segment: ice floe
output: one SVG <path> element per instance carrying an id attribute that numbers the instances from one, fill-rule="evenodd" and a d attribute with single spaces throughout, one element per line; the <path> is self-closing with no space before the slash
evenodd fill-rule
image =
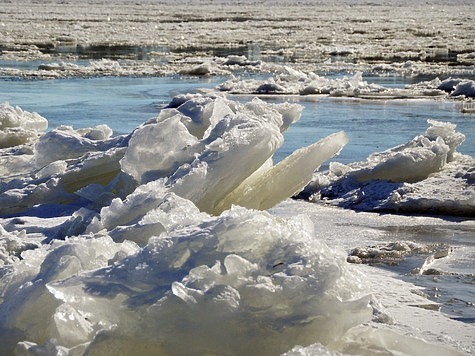
<path id="1" fill-rule="evenodd" d="M 26 144 L 36 140 L 41 133 L 47 129 L 48 124 L 47 120 L 36 113 L 27 112 L 18 107 L 13 107 L 6 103 L 0 105 L 0 148 L 4 148 Z"/>
<path id="2" fill-rule="evenodd" d="M 401 88 L 391 88 L 369 83 L 363 79 L 362 72 L 357 72 L 353 75 L 333 79 L 321 76 L 313 72 L 303 72 L 288 66 L 282 66 L 277 68 L 272 76 L 266 79 L 244 79 L 234 76 L 217 86 L 217 90 L 233 94 L 274 95 L 328 95 L 338 97 L 353 97 L 365 99 L 400 99 L 423 98 L 475 98 L 475 81 L 466 79 L 450 79 L 441 80 L 437 78 L 430 81 L 424 81 Z"/>
<path id="3" fill-rule="evenodd" d="M 473 216 L 475 208 L 474 169 L 474 158 L 456 153 L 456 148 L 464 139 L 464 135 L 456 131 L 453 124 L 428 120 L 429 126 L 424 135 L 418 136 L 408 143 L 380 153 L 372 154 L 366 161 L 345 165 L 331 162 L 329 171 L 315 174 L 313 181 L 304 189 L 300 196 L 315 201 L 320 201 L 358 210 L 457 215 Z"/>
<path id="4" fill-rule="evenodd" d="M 380 92 L 384 90 L 384 87 L 374 84 L 369 84 L 363 80 L 361 71 L 350 77 L 344 77 L 336 79 L 331 79 L 320 76 L 312 72 L 307 73 L 292 68 L 288 66 L 283 66 L 279 71 L 270 78 L 261 80 L 257 79 L 241 80 L 240 78 L 234 77 L 217 86 L 218 90 L 235 94 L 297 94 L 301 95 L 320 94 L 343 95 L 343 92 L 350 96 L 366 92 Z"/>
<path id="5" fill-rule="evenodd" d="M 436 78 L 430 81 L 424 81 L 414 85 L 409 86 L 409 88 L 418 88 L 420 89 L 425 87 L 427 91 L 433 89 L 436 90 L 440 90 L 448 93 L 450 97 L 454 97 L 475 98 L 475 83 L 473 80 L 457 78 L 450 78 L 442 80 Z"/>

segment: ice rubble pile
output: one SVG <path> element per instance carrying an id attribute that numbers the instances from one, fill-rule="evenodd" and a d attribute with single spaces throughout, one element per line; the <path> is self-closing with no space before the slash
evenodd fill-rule
<path id="1" fill-rule="evenodd" d="M 290 350 L 296 345 L 312 345 L 309 349 L 338 350 L 347 352 L 390 351 L 396 353 L 413 349 L 449 354 L 448 350 L 391 332 L 381 332 L 362 324 L 372 320 L 372 309 L 361 278 L 345 260 L 345 256 L 332 250 L 315 236 L 313 222 L 303 215 L 286 220 L 273 217 L 268 213 L 236 207 L 216 217 L 201 213 L 191 202 L 168 192 L 156 203 L 147 218 L 161 225 L 142 247 L 129 240 L 114 242 L 112 230 L 103 230 L 52 242 L 22 253 L 22 260 L 11 264 L 0 279 L 3 302 L 0 306 L 0 316 L 3 350 L 14 350 L 19 354 L 142 354 L 186 354 L 191 350 L 197 354 L 209 353 L 232 354 L 237 350 L 248 353 L 258 351 L 264 355 L 274 355 Z M 101 212 L 107 225 L 115 225 L 120 215 L 112 207 Z M 142 191 L 136 195 L 146 199 L 146 193 Z"/>
<path id="2" fill-rule="evenodd" d="M 315 342 L 348 352 L 370 348 L 397 350 L 401 347 L 434 348 L 420 341 L 390 333 L 382 338 L 374 329 L 357 325 L 372 319 L 368 299 L 358 285 L 364 285 L 344 261 L 344 256 L 337 254 L 315 238 L 311 221 L 302 216 L 284 220 L 243 208 L 234 208 L 217 217 L 205 216 L 189 202 L 170 193 L 163 197 L 155 210 L 156 223 L 160 222 L 168 232 L 153 236 L 142 248 L 130 241 L 114 242 L 108 231 L 72 237 L 64 241 L 56 240 L 35 250 L 25 251 L 22 257 L 1 279 L 4 302 L 0 307 L 4 339 L 3 347 L 31 353 L 115 354 L 119 350 L 124 354 L 186 354 L 191 348 L 198 354 L 209 352 L 232 353 L 236 350 L 253 353 L 258 349 L 263 354 L 280 354 L 297 344 L 307 345 Z M 384 341 L 400 338 L 400 346 L 386 346 Z M 370 346 L 359 340 L 362 335 L 373 335 Z M 109 210 L 103 217 L 111 222 L 117 216 Z"/>
<path id="3" fill-rule="evenodd" d="M 330 169 L 326 172 L 315 174 L 311 183 L 298 195 L 302 198 L 325 202 L 356 210 L 429 213 L 468 216 L 475 216 L 475 161 L 473 157 L 461 155 L 455 149 L 466 137 L 455 130 L 454 124 L 428 120 L 429 126 L 424 135 L 418 136 L 408 143 L 380 153 L 372 154 L 366 161 L 345 165 L 334 162 L 330 163 Z"/>
<path id="4" fill-rule="evenodd" d="M 6 103 L 0 104 L 0 148 L 5 148 L 25 144 L 34 140 L 46 129 L 48 124 L 46 119 L 35 113 L 31 113 L 24 111 L 18 107 L 13 107 Z"/>
<path id="5" fill-rule="evenodd" d="M 222 98 L 212 98 L 199 95 L 185 100 L 176 108 L 169 108 L 161 111 L 160 115 L 139 127 L 131 135 L 109 138 L 110 130 L 102 125 L 94 129 L 75 131 L 67 127 L 60 127 L 41 136 L 35 144 L 29 158 L 33 163 L 32 171 L 23 171 L 23 176 L 3 181 L 0 197 L 0 213 L 5 214 L 16 214 L 41 203 L 76 205 L 98 204 L 103 205 L 115 197 L 123 198 L 140 184 L 159 179 L 163 186 L 181 196 L 189 199 L 203 211 L 218 214 L 235 202 L 235 189 L 252 190 L 253 199 L 246 198 L 247 203 L 242 202 L 246 207 L 265 209 L 297 192 L 310 180 L 312 172 L 323 162 L 341 150 L 348 140 L 343 131 L 295 153 L 291 160 L 272 167 L 271 157 L 283 141 L 282 133 L 291 124 L 300 118 L 301 106 L 288 104 L 266 104 L 258 98 L 244 105 Z M 293 171 L 298 165 L 301 169 L 301 174 Z"/>
<path id="6" fill-rule="evenodd" d="M 1 352 L 24 354 L 184 354 L 191 349 L 198 353 L 234 353 L 236 349 L 248 353 L 279 354 L 295 348 L 296 344 L 311 345 L 309 349 L 352 351 L 375 350 L 403 352 L 405 345 L 434 352 L 436 347 L 408 337 L 375 331 L 361 323 L 371 322 L 373 309 L 359 274 L 345 263 L 345 255 L 331 249 L 315 236 L 313 223 L 302 215 L 287 220 L 249 208 L 264 209 L 295 193 L 310 179 L 315 168 L 342 148 L 346 141 L 344 133 L 337 133 L 298 151 L 277 165 L 272 165 L 271 156 L 282 142 L 282 132 L 300 117 L 300 105 L 268 104 L 256 99 L 243 105 L 219 96 L 183 95 L 175 98 L 157 117 L 146 122 L 129 135 L 112 138 L 106 126 L 83 130 L 61 127 L 40 136 L 35 142 L 2 150 L 2 161 L 8 158 L 15 175 L 3 175 L 0 198 L 2 219 L 0 255 L 2 263 L 0 278 L 0 331 L 2 335 Z M 14 159 L 26 155 L 31 163 L 25 165 L 26 159 Z"/>
<path id="7" fill-rule="evenodd" d="M 475 81 L 467 79 L 454 78 L 450 78 L 443 80 L 438 79 L 440 78 L 434 78 L 436 79 L 419 83 L 409 86 L 409 88 L 418 89 L 423 88 L 427 90 L 437 90 L 442 91 L 446 93 L 451 97 L 456 97 L 475 98 Z"/>
<path id="8" fill-rule="evenodd" d="M 274 76 L 263 80 L 256 79 L 242 80 L 236 77 L 233 77 L 227 81 L 217 86 L 218 90 L 235 94 L 298 94 L 302 95 L 315 94 L 325 94 L 342 95 L 346 93 L 350 95 L 361 92 L 380 92 L 385 88 L 374 84 L 369 84 L 363 80 L 361 72 L 356 73 L 354 76 L 335 79 L 331 79 L 320 76 L 312 72 L 306 73 L 287 66 L 281 66 Z"/>
<path id="9" fill-rule="evenodd" d="M 344 255 L 338 255 L 313 237 L 313 224 L 307 218 L 299 217 L 287 221 L 274 218 L 267 214 L 237 207 L 219 216 L 203 218 L 196 209 L 181 206 L 182 199 L 170 193 L 158 207 L 164 219 L 178 209 L 178 215 L 184 217 L 183 226 L 153 237 L 141 248 L 129 241 L 115 243 L 106 231 L 58 241 L 24 253 L 26 259 L 14 265 L 14 270 L 2 278 L 5 302 L 0 306 L 3 327 L 12 332 L 6 339 L 13 346 L 19 340 L 16 350 L 67 349 L 76 353 L 111 354 L 118 350 L 125 354 L 185 354 L 191 349 L 200 354 L 208 352 L 231 353 L 236 350 L 251 352 L 258 349 L 265 354 L 277 354 L 290 350 L 296 343 L 305 345 L 317 342 L 327 345 L 338 340 L 349 328 L 371 319 L 371 309 L 344 261 Z"/>
<path id="10" fill-rule="evenodd" d="M 234 76 L 227 81 L 218 85 L 217 90 L 234 94 L 279 95 L 279 94 L 296 95 L 326 94 L 332 96 L 357 97 L 370 99 L 375 98 L 405 98 L 438 97 L 442 96 L 475 98 L 475 82 L 471 80 L 450 78 L 442 81 L 438 78 L 408 86 L 404 88 L 388 88 L 380 85 L 367 83 L 363 78 L 362 72 L 357 72 L 352 76 L 332 79 L 320 76 L 312 72 L 303 72 L 287 66 L 275 67 L 276 74 L 266 79 L 241 79 Z"/>
<path id="11" fill-rule="evenodd" d="M 247 207 L 263 209 L 295 193 L 310 180 L 313 170 L 340 150 L 347 140 L 343 133 L 338 133 L 297 152 L 285 162 L 272 166 L 271 156 L 283 141 L 282 132 L 300 117 L 301 106 L 288 104 L 267 104 L 257 99 L 243 105 L 220 97 L 184 96 L 174 99 L 169 107 L 127 136 L 111 137 L 110 129 L 102 125 L 92 129 L 76 130 L 63 126 L 43 134 L 32 142 L 2 150 L 1 160 L 8 160 L 14 174 L 2 175 L 0 200 L 2 221 L 0 254 L 3 266 L 0 281 L 3 302 L 0 306 L 0 327 L 4 352 L 98 352 L 118 350 L 170 353 L 194 349 L 230 352 L 239 346 L 249 350 L 266 346 L 270 353 L 288 351 L 297 339 L 305 345 L 317 341 L 329 343 L 348 329 L 372 317 L 367 299 L 348 275 L 342 255 L 340 259 L 322 243 L 313 241 L 312 224 L 304 218 L 285 221 L 245 208 L 235 208 L 215 218 L 207 213 L 219 213 L 236 202 Z"/>

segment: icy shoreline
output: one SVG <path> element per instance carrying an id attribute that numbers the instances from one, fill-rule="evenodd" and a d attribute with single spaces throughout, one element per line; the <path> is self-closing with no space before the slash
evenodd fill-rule
<path id="1" fill-rule="evenodd" d="M 328 172 L 316 172 L 317 168 L 342 150 L 349 138 L 340 131 L 297 151 L 276 165 L 271 158 L 283 141 L 283 132 L 300 119 L 301 105 L 264 102 L 253 95 L 327 95 L 361 99 L 430 98 L 459 101 L 469 111 L 475 95 L 473 26 L 469 26 L 472 1 L 438 2 L 428 12 L 426 3 L 399 1 L 369 5 L 350 1 L 327 4 L 308 1 L 292 8 L 277 1 L 253 2 L 238 7 L 225 1 L 196 3 L 139 1 L 133 2 L 79 2 L 38 4 L 28 1 L 2 3 L 0 22 L 0 76 L 7 78 L 40 79 L 103 76 L 227 75 L 231 78 L 214 90 L 176 96 L 163 111 L 129 133 L 114 137 L 108 125 L 79 129 L 64 125 L 47 131 L 47 118 L 4 103 L 0 109 L 0 353 L 24 355 L 143 354 L 229 354 L 310 355 L 372 354 L 376 352 L 399 354 L 469 355 L 475 352 L 473 295 L 475 212 L 475 158 L 456 151 L 467 132 L 461 133 L 451 123 L 428 120 L 427 129 L 411 141 L 347 165 L 332 163 Z M 429 76 L 416 85 L 397 90 L 364 82 L 361 73 Z M 238 73 L 272 73 L 268 79 L 241 80 Z M 351 75 L 334 79 L 325 78 L 323 72 L 345 72 Z M 40 61 L 36 68 L 20 68 L 17 61 Z M 231 94 L 250 96 L 249 100 L 234 101 Z M 287 199 L 295 194 L 314 203 Z"/>
<path id="2" fill-rule="evenodd" d="M 440 312 L 440 298 L 429 297 L 428 293 L 437 293 L 437 288 L 442 288 L 441 284 L 436 282 L 429 289 L 414 285 L 414 279 L 409 272 L 411 268 L 422 267 L 426 256 L 431 256 L 429 252 L 422 252 L 417 263 L 404 261 L 400 267 L 396 265 L 384 269 L 385 264 L 392 265 L 394 258 L 409 260 L 403 254 L 408 251 L 396 246 L 403 245 L 405 239 L 410 239 L 420 248 L 426 248 L 431 240 L 438 243 L 442 241 L 452 244 L 450 231 L 466 231 L 470 240 L 475 228 L 474 220 L 453 220 L 435 217 L 410 216 L 349 211 L 332 206 L 307 203 L 289 199 L 270 210 L 277 216 L 291 216 L 295 214 L 306 214 L 314 223 L 316 235 L 320 237 L 328 244 L 349 252 L 357 245 L 374 248 L 379 254 L 379 258 L 375 255 L 375 260 L 366 264 L 353 264 L 359 271 L 363 272 L 373 294 L 380 304 L 380 323 L 376 317 L 371 324 L 376 329 L 394 328 L 399 331 L 428 341 L 450 346 L 464 354 L 471 354 L 475 346 L 472 335 L 474 331 L 473 324 L 461 323 Z M 456 272 L 456 261 L 464 253 L 463 248 L 454 248 L 453 256 L 439 259 L 433 267 L 445 269 L 446 273 Z M 439 231 L 447 230 L 447 236 Z M 436 235 L 441 235 L 441 239 L 437 240 Z M 473 250 L 468 254 L 473 257 Z M 392 242 L 395 247 L 389 247 Z M 430 275 L 424 278 L 432 279 Z"/>

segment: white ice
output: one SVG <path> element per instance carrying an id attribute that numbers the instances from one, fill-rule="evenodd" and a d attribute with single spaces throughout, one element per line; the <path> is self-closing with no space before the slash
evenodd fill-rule
<path id="1" fill-rule="evenodd" d="M 273 217 L 266 213 L 236 207 L 218 217 L 209 217 L 192 224 L 185 223 L 169 232 L 154 236 L 140 249 L 133 242 L 114 243 L 106 231 L 71 238 L 22 253 L 23 260 L 12 264 L 12 270 L 1 279 L 6 301 L 0 306 L 5 345 L 13 347 L 17 339 L 22 341 L 16 347 L 17 351 L 65 350 L 69 352 L 108 354 L 118 349 L 126 353 L 185 353 L 192 349 L 199 353 L 208 351 L 231 354 L 236 348 L 251 353 L 258 349 L 263 354 L 279 354 L 301 345 L 320 343 L 324 351 L 366 352 L 370 349 L 411 354 L 414 350 L 456 355 L 449 347 L 435 346 L 382 326 L 363 324 L 372 323 L 375 301 L 370 301 L 366 277 L 347 263 L 343 253 L 329 248 L 321 239 L 315 238 L 314 223 L 303 215 L 287 219 Z M 192 209 L 179 217 L 188 219 L 200 213 Z M 176 214 L 173 207 L 167 214 Z M 22 333 L 12 332 L 14 327 Z"/>
<path id="2" fill-rule="evenodd" d="M 333 220 L 298 215 L 279 217 L 279 208 L 272 214 L 258 210 L 272 208 L 304 187 L 319 166 L 341 150 L 347 141 L 346 134 L 339 132 L 298 151 L 274 166 L 271 157 L 283 140 L 283 132 L 300 117 L 301 106 L 293 104 L 271 104 L 255 99 L 247 103 L 239 103 L 217 95 L 191 95 L 178 97 L 159 116 L 148 121 L 128 135 L 111 138 L 108 127 L 82 130 L 62 127 L 43 134 L 28 145 L 27 155 L 35 164 L 28 167 L 18 162 L 17 177 L 5 177 L 1 184 L 2 229 L 0 289 L 3 301 L 0 305 L 0 329 L 5 352 L 27 353 L 114 354 L 119 350 L 125 353 L 185 353 L 192 349 L 199 353 L 230 353 L 238 349 L 250 354 L 258 350 L 263 354 L 303 353 L 321 350 L 325 352 L 368 352 L 375 349 L 385 352 L 418 354 L 422 349 L 429 353 L 457 354 L 455 342 L 443 347 L 432 334 L 428 343 L 408 335 L 409 326 L 394 328 L 395 318 L 380 305 L 380 300 L 398 304 L 379 291 L 375 296 L 360 265 L 349 265 L 343 248 L 328 247 L 329 235 L 320 231 Z M 375 162 L 359 167 L 375 174 L 377 165 L 397 167 L 410 156 L 422 159 L 412 167 L 416 177 L 430 179 L 447 168 L 461 169 L 464 158 L 454 150 L 463 139 L 452 124 L 431 122 L 427 132 L 409 144 L 374 157 Z M 332 174 L 342 176 L 359 170 L 332 163 Z M 344 241 L 349 242 L 333 227 L 327 231 Z M 404 156 L 390 164 L 392 156 Z M 353 182 L 369 181 L 361 176 Z M 417 303 L 426 299 L 416 295 Z M 343 217 L 336 224 L 345 225 Z"/>
<path id="3" fill-rule="evenodd" d="M 233 77 L 227 81 L 217 86 L 218 90 L 235 94 L 298 94 L 302 95 L 317 94 L 323 94 L 342 95 L 342 93 L 346 93 L 351 96 L 361 92 L 379 92 L 384 91 L 383 87 L 373 84 L 369 84 L 363 80 L 361 71 L 350 77 L 345 77 L 338 79 L 329 79 L 318 75 L 312 72 L 305 73 L 305 72 L 296 70 L 290 67 L 285 66 L 278 69 L 277 73 L 268 79 L 260 80 L 255 79 L 243 80 L 237 77 Z"/>
<path id="4" fill-rule="evenodd" d="M 322 201 L 356 210 L 408 212 L 471 216 L 475 213 L 475 191 L 473 185 L 473 176 L 474 158 L 456 153 L 456 148 L 466 137 L 455 130 L 455 125 L 429 120 L 429 126 L 424 135 L 418 136 L 408 143 L 380 153 L 373 154 L 364 162 L 353 163 L 349 165 L 331 164 L 329 171 L 316 174 L 313 180 L 300 196 L 316 201 Z"/>
<path id="5" fill-rule="evenodd" d="M 454 256 L 473 262 L 473 248 L 433 248 L 420 241 L 387 241 L 391 228 L 415 239 L 424 229 L 432 236 L 440 230 L 461 231 L 473 238 L 474 220 L 367 213 L 361 209 L 474 216 L 474 158 L 456 153 L 461 137 L 452 125 L 430 122 L 428 131 L 408 144 L 371 157 L 369 161 L 346 165 L 331 163 L 329 172 L 317 174 L 305 193 L 323 205 L 291 200 L 272 206 L 299 190 L 315 169 L 343 146 L 347 138 L 340 132 L 306 148 L 274 166 L 271 158 L 287 126 L 299 119 L 301 108 L 294 104 L 272 105 L 255 100 L 243 105 L 216 94 L 204 97 L 183 95 L 161 114 L 125 136 L 110 138 L 111 130 L 104 126 L 83 130 L 61 127 L 47 133 L 44 119 L 6 104 L 1 106 L 0 159 L 0 353 L 21 355 L 152 354 L 226 353 L 307 355 L 368 354 L 474 354 L 474 324 L 457 322 L 438 311 L 438 304 L 428 300 L 423 291 L 390 271 L 347 262 L 347 252 L 358 246 L 361 258 L 367 251 L 383 258 L 421 253 L 420 274 L 435 269 L 461 280 L 465 275 L 451 264 Z M 474 27 L 468 25 L 474 4 L 468 0 L 443 1 L 428 5 L 425 1 L 379 1 L 305 1 L 289 6 L 285 1 L 218 1 L 164 1 L 94 1 L 17 1 L 3 2 L 0 17 L 1 61 L 41 60 L 37 68 L 0 68 L 0 75 L 12 78 L 52 78 L 124 75 L 131 76 L 237 74 L 220 89 L 238 93 L 353 96 L 372 99 L 431 97 L 461 101 L 474 95 L 473 81 L 460 79 L 436 80 L 395 90 L 366 83 L 360 73 L 396 73 L 408 77 L 429 74 L 473 75 Z M 103 47 L 114 55 L 115 44 L 134 50 L 150 49 L 139 59 L 77 61 L 81 50 Z M 243 70 L 273 73 L 269 80 L 247 81 L 236 78 Z M 328 79 L 311 71 L 355 73 L 342 79 Z M 264 62 L 264 58 L 293 61 L 291 68 Z M 222 50 L 248 54 L 215 57 Z M 272 207 L 270 212 L 248 209 Z"/>
<path id="6" fill-rule="evenodd" d="M 40 134 L 44 132 L 47 128 L 48 124 L 47 120 L 36 113 L 31 113 L 23 110 L 19 107 L 12 107 L 7 102 L 0 104 L 0 149 L 28 144 L 36 140 Z"/>
<path id="7" fill-rule="evenodd" d="M 218 97 L 214 99 L 198 95 L 193 97 L 176 99 L 173 105 L 178 107 L 163 110 L 157 118 L 146 123 L 134 131 L 124 157 L 121 161 L 122 170 L 132 176 L 138 182 L 143 183 L 163 177 L 163 184 L 174 193 L 190 200 L 202 210 L 211 213 L 220 213 L 223 209 L 218 207 L 222 200 L 269 160 L 283 142 L 282 132 L 299 119 L 302 108 L 295 104 L 268 104 L 258 99 L 242 104 Z M 313 173 L 321 163 L 337 153 L 346 142 L 342 142 L 333 152 L 327 154 L 318 146 L 315 156 L 320 162 L 305 164 Z M 277 202 L 290 196 L 301 188 L 308 180 L 308 174 L 296 174 L 295 170 L 288 167 L 285 171 L 287 175 L 304 176 L 301 183 L 274 200 Z M 280 185 L 275 184 L 268 192 L 262 194 L 270 195 L 277 191 L 284 192 L 285 179 L 281 179 Z M 240 204 L 237 199 L 228 200 L 227 207 L 233 203 Z M 255 192 L 255 199 L 266 199 Z"/>
<path id="8" fill-rule="evenodd" d="M 364 99 L 383 99 L 406 98 L 461 97 L 470 98 L 474 96 L 474 82 L 470 80 L 455 80 L 449 79 L 442 81 L 437 78 L 428 82 L 423 82 L 403 88 L 392 88 L 368 83 L 363 79 L 362 72 L 357 72 L 352 76 L 346 76 L 334 79 L 327 78 L 311 72 L 299 71 L 290 67 L 283 66 L 275 69 L 273 76 L 267 79 L 242 79 L 235 76 L 223 83 L 219 84 L 216 88 L 221 91 L 234 94 L 273 95 L 327 95 L 339 97 L 356 97 Z"/>

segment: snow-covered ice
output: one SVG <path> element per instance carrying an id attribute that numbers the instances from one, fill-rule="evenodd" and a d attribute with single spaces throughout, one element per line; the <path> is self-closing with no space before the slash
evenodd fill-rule
<path id="1" fill-rule="evenodd" d="M 430 81 L 424 81 L 401 88 L 391 88 L 376 84 L 371 84 L 363 79 L 362 72 L 358 72 L 351 76 L 344 76 L 340 78 L 332 79 L 321 76 L 313 72 L 300 71 L 287 66 L 283 66 L 277 69 L 271 78 L 263 79 L 243 79 L 234 76 L 217 86 L 218 90 L 232 94 L 248 94 L 265 96 L 274 95 L 328 95 L 336 97 L 352 97 L 364 99 L 403 99 L 432 98 L 436 99 L 447 98 L 455 98 L 470 99 L 475 97 L 475 81 L 467 79 L 456 79 L 450 78 L 443 80 L 436 78 Z"/>
<path id="2" fill-rule="evenodd" d="M 301 198 L 328 203 L 358 210 L 428 214 L 439 214 L 474 217 L 475 211 L 475 202 L 474 173 L 475 162 L 473 157 L 457 153 L 456 148 L 465 138 L 463 134 L 456 132 L 453 124 L 428 120 L 429 127 L 424 134 L 417 137 L 408 143 L 380 153 L 374 153 L 364 162 L 358 162 L 348 165 L 332 163 L 328 172 L 316 173 L 312 181 L 300 194 Z"/>
<path id="3" fill-rule="evenodd" d="M 273 71 L 273 63 L 291 62 L 302 70 L 313 71 L 317 65 L 323 72 L 340 71 L 356 72 L 397 73 L 408 76 L 427 75 L 445 75 L 449 72 L 459 75 L 472 75 L 475 56 L 474 29 L 469 25 L 473 18 L 473 3 L 469 0 L 439 1 L 428 4 L 424 1 L 386 0 L 371 2 L 360 0 L 331 1 L 313 0 L 300 1 L 298 7 L 279 0 L 254 1 L 246 0 L 242 5 L 228 0 L 210 1 L 160 1 L 140 0 L 132 2 L 117 0 L 79 2 L 74 0 L 67 3 L 55 0 L 46 4 L 28 0 L 3 3 L 0 18 L 0 42 L 2 50 L 0 61 L 37 60 L 39 65 L 29 69 L 0 64 L 0 74 L 15 77 L 50 78 L 99 75 L 163 75 L 181 73 L 200 75 L 246 70 Z"/>
<path id="4" fill-rule="evenodd" d="M 47 120 L 35 113 L 24 112 L 21 108 L 11 106 L 7 103 L 3 103 L 0 107 L 0 148 L 5 148 L 22 145 L 35 140 L 39 134 L 46 130 L 47 126 Z"/>

